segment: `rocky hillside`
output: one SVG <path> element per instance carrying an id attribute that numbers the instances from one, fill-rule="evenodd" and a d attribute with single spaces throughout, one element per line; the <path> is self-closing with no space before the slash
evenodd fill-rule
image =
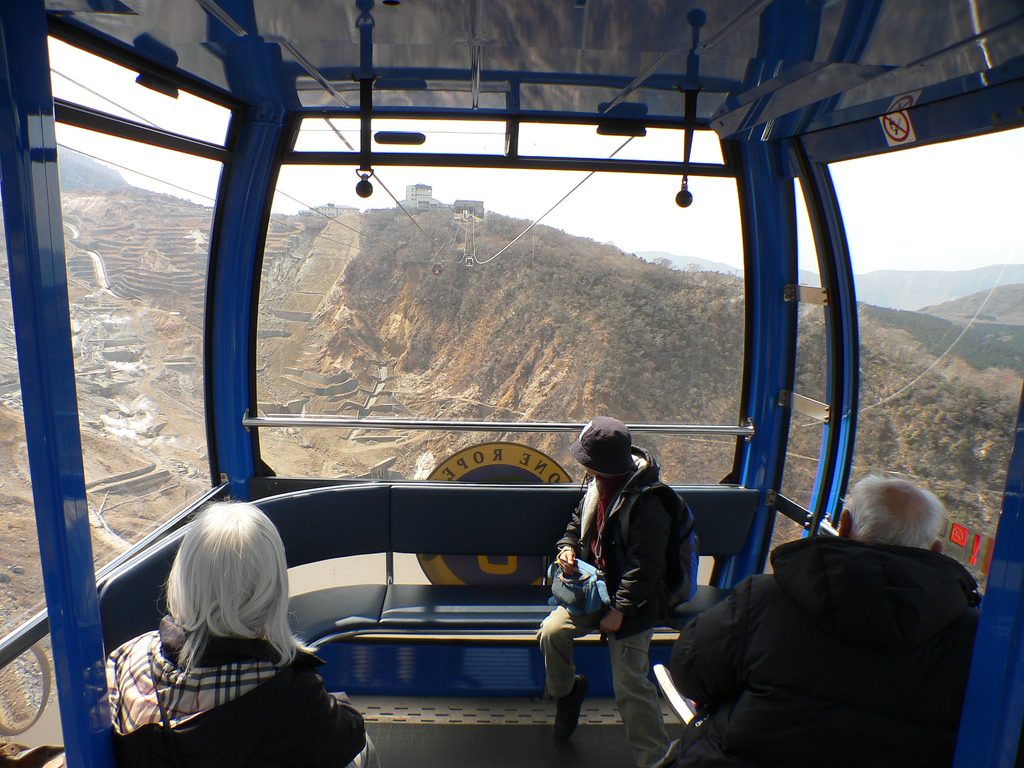
<path id="1" fill-rule="evenodd" d="M 261 338 L 261 383 L 268 411 L 299 400 L 306 412 L 419 416 L 423 418 L 505 421 L 586 421 L 593 413 L 615 412 L 628 421 L 734 424 L 739 405 L 737 384 L 742 363 L 743 304 L 742 283 L 737 277 L 709 272 L 672 270 L 623 253 L 616 248 L 539 226 L 528 244 L 502 251 L 529 223 L 490 213 L 484 220 L 454 226 L 451 211 L 439 210 L 417 215 L 415 223 L 396 209 L 347 214 L 328 225 L 305 261 L 282 259 L 264 266 L 285 286 L 276 315 L 300 311 L 296 296 L 307 302 L 308 323 L 281 324 L 281 339 Z M 709 449 L 691 448 L 686 464 L 697 476 L 719 479 L 732 451 L 727 441 Z M 412 477 L 424 451 L 440 457 L 460 444 L 451 436 L 432 435 L 428 444 L 404 452 L 391 470 Z M 314 381 L 335 382 L 341 393 L 316 395 L 308 385 Z M 542 438 L 540 448 L 564 451 L 565 436 Z M 331 276 L 331 285 L 313 290 L 310 277 L 323 272 Z M 358 254 L 351 247 L 354 230 L 360 233 Z M 322 239 L 335 243 L 337 254 L 332 256 Z M 276 381 L 270 370 L 286 373 Z M 296 386 L 287 390 L 288 375 Z M 456 231 L 469 231 L 468 241 Z"/>

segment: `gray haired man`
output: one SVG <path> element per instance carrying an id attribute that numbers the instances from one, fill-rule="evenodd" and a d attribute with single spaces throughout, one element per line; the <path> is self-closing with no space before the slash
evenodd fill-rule
<path id="1" fill-rule="evenodd" d="M 840 517 L 837 536 L 817 536 L 783 544 L 771 552 L 772 574 L 755 575 L 740 582 L 727 600 L 697 616 L 684 629 L 672 650 L 671 673 L 678 689 L 699 704 L 697 721 L 685 727 L 676 767 L 782 765 L 794 768 L 817 766 L 947 766 L 951 764 L 978 617 L 978 585 L 962 565 L 940 554 L 937 539 L 945 512 L 935 495 L 906 481 L 872 476 L 860 481 L 848 496 Z"/>

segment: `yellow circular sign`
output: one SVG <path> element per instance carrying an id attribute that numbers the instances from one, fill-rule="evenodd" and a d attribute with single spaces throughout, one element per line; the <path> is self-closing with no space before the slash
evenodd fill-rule
<path id="1" fill-rule="evenodd" d="M 495 442 L 476 445 L 462 450 L 443 461 L 429 474 L 429 480 L 493 483 L 550 483 L 573 482 L 570 474 L 555 461 L 543 453 L 527 446 L 514 443 Z M 417 559 L 432 584 L 540 584 L 546 559 L 536 556 L 518 556 L 498 557 L 455 555 L 421 555 Z"/>
<path id="2" fill-rule="evenodd" d="M 572 482 L 570 475 L 555 461 L 540 451 L 519 444 L 498 442 L 481 444 L 464 449 L 445 460 L 433 470 L 428 479 L 433 480 L 500 483 L 509 482 L 551 483 Z"/>

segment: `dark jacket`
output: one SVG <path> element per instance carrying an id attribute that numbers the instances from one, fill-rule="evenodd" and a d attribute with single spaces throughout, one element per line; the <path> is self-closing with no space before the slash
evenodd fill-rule
<path id="1" fill-rule="evenodd" d="M 659 480 L 659 468 L 653 456 L 644 449 L 633 447 L 633 458 L 637 468 L 627 480 L 606 514 L 602 543 L 606 563 L 605 578 L 612 607 L 624 614 L 623 624 L 615 634 L 617 638 L 624 638 L 663 623 L 668 612 L 668 591 L 664 581 L 666 547 L 669 537 L 670 515 L 655 494 L 640 496 L 639 489 Z M 570 545 L 578 556 L 593 563 L 588 547 L 580 544 L 585 497 L 577 507 L 563 537 L 557 544 L 557 550 Z M 629 518 L 628 531 L 629 541 L 623 542 L 619 523 L 624 510 L 628 510 Z"/>
<path id="2" fill-rule="evenodd" d="M 672 650 L 671 672 L 678 687 L 710 714 L 700 726 L 685 729 L 680 766 L 784 766 L 875 767 L 950 766 L 978 618 L 976 582 L 959 563 L 928 550 L 870 544 L 824 536 L 784 544 L 772 553 L 773 574 L 753 576 L 741 582 L 726 601 L 698 616 L 685 627 Z"/>
<path id="3" fill-rule="evenodd" d="M 123 735 L 115 731 L 115 751 L 119 768 L 185 767 L 189 768 L 278 767 L 342 768 L 366 746 L 363 718 L 355 708 L 327 692 L 315 667 L 323 663 L 310 653 L 300 652 L 295 661 L 246 693 L 182 721 L 169 733 L 158 723 L 145 724 Z M 226 668 L 231 662 L 276 658 L 276 653 L 263 641 L 214 638 L 198 666 Z M 176 661 L 184 636 L 176 625 L 167 618 L 161 625 L 161 651 L 166 660 Z M 166 689 L 162 701 L 173 698 Z"/>

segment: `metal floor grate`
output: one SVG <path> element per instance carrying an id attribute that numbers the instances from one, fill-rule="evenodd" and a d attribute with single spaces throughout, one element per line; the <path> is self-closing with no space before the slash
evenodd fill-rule
<path id="1" fill-rule="evenodd" d="M 552 725 L 554 720 L 555 704 L 553 699 L 522 698 L 373 697 L 369 696 L 352 696 L 352 702 L 369 723 L 475 724 L 488 725 Z M 586 699 L 581 712 L 580 723 L 592 725 L 614 725 L 620 722 L 614 699 Z M 675 722 L 675 717 L 663 700 L 662 707 L 667 723 Z"/>
<path id="2" fill-rule="evenodd" d="M 430 724 L 393 722 L 367 722 L 367 731 L 374 743 L 383 768 L 411 766 L 418 768 L 632 768 L 634 761 L 622 726 L 581 724 L 570 739 L 561 741 L 552 737 L 551 725 L 521 724 L 517 726 L 489 724 Z"/>

